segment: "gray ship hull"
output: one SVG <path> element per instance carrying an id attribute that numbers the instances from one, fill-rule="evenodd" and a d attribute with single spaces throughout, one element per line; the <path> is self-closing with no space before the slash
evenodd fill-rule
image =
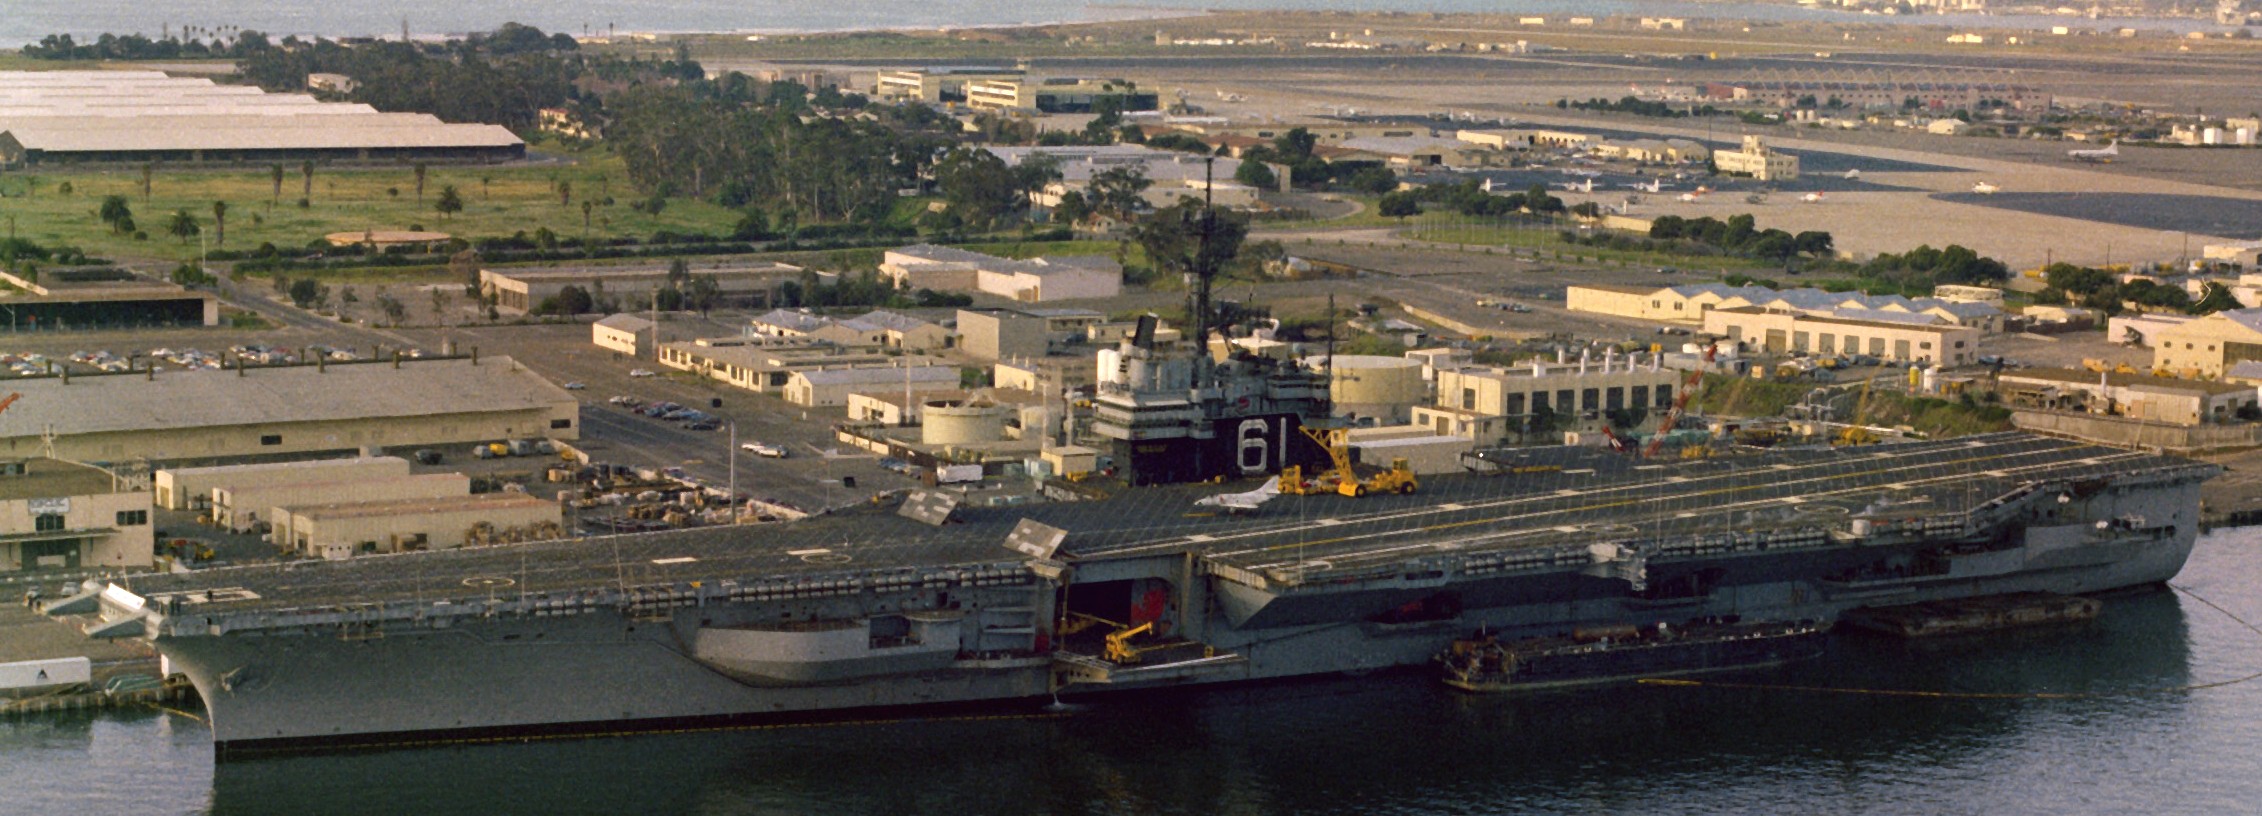
<path id="1" fill-rule="evenodd" d="M 223 753 L 320 745 L 394 744 L 841 718 L 1068 695 L 1244 682 L 1424 664 L 1447 642 L 1482 628 L 1505 639 L 1562 634 L 1574 628 L 1723 618 L 1828 621 L 1853 608 L 2031 591 L 2084 594 L 2169 581 L 2180 571 L 2197 537 L 2198 484 L 2216 471 L 2185 462 L 2009 436 L 1990 476 L 1912 474 L 1969 456 L 1942 446 L 1858 463 L 1815 457 L 1830 479 L 1866 478 L 1846 489 L 1799 490 L 1796 470 L 1764 483 L 1698 470 L 1639 475 L 1626 491 L 1673 485 L 1690 493 L 1686 511 L 1658 493 L 1653 527 L 1555 524 L 1624 504 L 1608 483 L 1582 493 L 1489 483 L 1424 502 L 1340 505 L 1346 514 L 1314 520 L 1184 521 L 1193 534 L 1070 541 L 1059 557 L 915 567 L 894 564 L 787 580 L 775 565 L 747 567 L 769 579 L 629 587 L 545 584 L 538 574 L 484 598 L 424 601 L 425 574 L 416 601 L 285 607 L 274 602 L 299 588 L 242 579 L 245 607 L 168 582 L 104 590 L 107 619 L 140 621 L 163 653 L 201 692 Z M 1169 632 L 1141 656 L 1101 650 L 1098 635 L 1141 619 Z M 636 555 L 656 564 L 723 556 L 663 540 Z M 434 562 L 403 560 L 359 567 L 385 574 Z M 933 535 L 982 536 L 980 517 Z M 1113 622 L 1075 635 L 1079 617 Z M 1851 509 L 1818 513 L 1817 496 Z M 1745 505 L 1783 501 L 1763 515 Z M 879 549 L 848 551 L 877 562 Z"/>

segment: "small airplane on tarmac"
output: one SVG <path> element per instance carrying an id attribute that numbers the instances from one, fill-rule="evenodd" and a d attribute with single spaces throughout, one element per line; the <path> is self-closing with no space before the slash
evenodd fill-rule
<path id="1" fill-rule="evenodd" d="M 1700 186 L 1693 191 L 1688 193 L 1684 193 L 1679 196 L 1679 200 L 1683 202 L 1696 202 L 1703 196 L 1711 191 L 1709 187 Z"/>
<path id="2" fill-rule="evenodd" d="M 2068 151 L 2069 158 L 2078 161 L 2098 163 L 2109 163 L 2119 156 L 2117 140 L 2100 149 L 2077 149 Z"/>
<path id="3" fill-rule="evenodd" d="M 1844 173 L 1843 178 L 1850 180 L 1857 180 L 1861 177 L 1861 173 L 1859 169 L 1849 169 Z"/>
<path id="4" fill-rule="evenodd" d="M 1571 192 L 1592 193 L 1594 183 L 1591 177 L 1579 183 L 1561 183 L 1560 186 L 1566 191 Z"/>
<path id="5" fill-rule="evenodd" d="M 1213 495 L 1197 500 L 1194 506 L 1222 510 L 1229 514 L 1255 513 L 1265 503 L 1279 494 L 1279 476 L 1274 476 L 1253 491 Z"/>
<path id="6" fill-rule="evenodd" d="M 1628 183 L 1623 186 L 1636 190 L 1654 194 L 1661 192 L 1663 186 L 1662 179 L 1658 178 L 1653 178 L 1646 183 Z"/>
<path id="7" fill-rule="evenodd" d="M 1972 192 L 1985 195 L 1990 195 L 1996 193 L 2000 189 L 1999 185 L 1984 180 L 1973 185 Z"/>
<path id="8" fill-rule="evenodd" d="M 1820 203 L 1824 201 L 1825 193 L 1820 191 L 1804 194 L 1800 200 L 1807 203 Z"/>

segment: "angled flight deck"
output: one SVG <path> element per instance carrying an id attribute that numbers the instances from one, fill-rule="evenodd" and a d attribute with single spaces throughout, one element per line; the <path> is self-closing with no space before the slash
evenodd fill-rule
<path id="1" fill-rule="evenodd" d="M 1728 529 L 1755 531 L 1870 515 L 1963 513 L 2038 482 L 2075 482 L 2111 475 L 2213 472 L 2210 464 L 2019 434 L 1839 450 L 1790 450 L 1719 459 L 1652 463 L 1598 450 L 1537 448 L 1509 461 L 1522 472 L 1432 477 L 1417 495 L 1282 497 L 1250 516 L 1196 512 L 1192 501 L 1225 488 L 1183 486 L 1139 488 L 1108 500 L 999 508 L 960 508 L 951 524 L 938 528 L 875 509 L 788 525 L 705 529 L 319 562 L 240 567 L 120 580 L 139 595 L 189 595 L 216 587 L 237 590 L 199 607 L 209 612 L 489 597 L 506 584 L 508 595 L 674 585 L 697 581 L 813 581 L 825 576 L 957 569 L 1017 569 L 1022 558 L 999 544 L 1024 517 L 1069 531 L 1060 556 L 1070 563 L 1192 554 L 1224 568 L 1261 572 L 1321 562 L 1338 571 L 1441 552 L 1478 552 L 1619 538 L 1654 538 Z"/>

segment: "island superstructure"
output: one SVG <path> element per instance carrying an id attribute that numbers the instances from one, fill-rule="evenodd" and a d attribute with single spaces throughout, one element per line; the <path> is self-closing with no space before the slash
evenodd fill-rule
<path id="1" fill-rule="evenodd" d="M 723 528 L 125 578 L 91 586 L 76 608 L 100 610 L 97 634 L 147 637 L 202 693 L 220 751 L 727 724 L 1219 682 L 1418 665 L 1454 639 L 1482 629 L 1505 638 L 1559 634 L 1581 626 L 1652 624 L 1728 616 L 1748 620 L 1830 620 L 1850 608 L 2027 591 L 2086 593 L 2166 581 L 2180 570 L 2198 532 L 2198 488 L 2217 466 L 2013 433 L 1887 446 L 1783 451 L 1706 460 L 1650 461 L 1582 448 L 1501 451 L 1477 474 L 1428 478 L 1416 496 L 1286 497 L 1249 516 L 1195 512 L 1198 486 L 1131 488 L 1105 500 L 993 508 L 955 507 L 924 493 L 895 513 L 881 507 L 763 530 Z"/>

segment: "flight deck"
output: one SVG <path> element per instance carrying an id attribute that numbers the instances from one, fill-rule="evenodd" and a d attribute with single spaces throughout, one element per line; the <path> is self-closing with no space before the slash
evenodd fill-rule
<path id="1" fill-rule="evenodd" d="M 1458 555 L 1626 540 L 1851 526 L 1856 520 L 1955 517 L 2040 486 L 2153 473 L 2172 478 L 2203 478 L 2216 468 L 2180 459 L 2020 434 L 1996 435 L 1849 449 L 1782 450 L 1701 460 L 1649 461 L 1595 449 L 1537 448 L 1495 454 L 1500 473 L 1431 476 L 1414 495 L 1277 497 L 1254 513 L 1234 514 L 1194 507 L 1194 500 L 1232 486 L 1174 486 L 1129 489 L 1105 500 L 1002 507 L 960 507 L 947 525 L 931 526 L 875 506 L 793 524 L 716 528 L 446 551 L 223 568 L 178 575 L 140 576 L 118 581 L 138 595 L 182 598 L 205 614 L 393 603 L 478 603 L 481 599 L 713 583 L 780 587 L 973 579 L 1022 572 L 1026 558 L 1001 544 L 1023 518 L 1067 531 L 1058 557 L 1069 564 L 1194 554 L 1216 571 L 1293 584 L 1317 569 L 1343 573 L 1449 552 Z"/>

